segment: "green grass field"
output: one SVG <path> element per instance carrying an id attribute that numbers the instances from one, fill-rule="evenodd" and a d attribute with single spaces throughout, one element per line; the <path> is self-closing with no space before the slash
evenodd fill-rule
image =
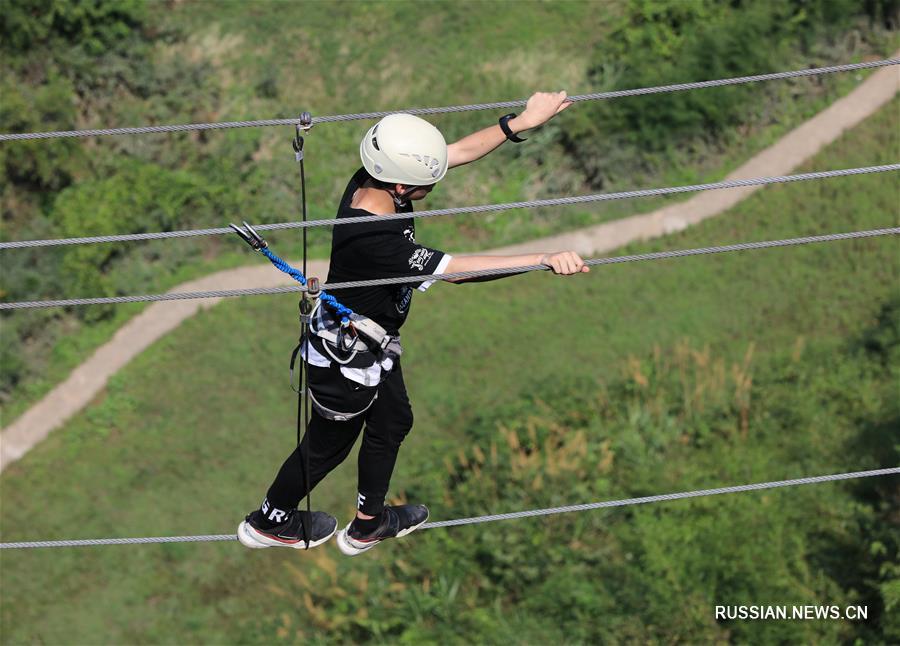
<path id="1" fill-rule="evenodd" d="M 533 274 L 487 285 L 439 286 L 417 298 L 405 333 L 404 365 L 417 419 L 394 476 L 393 496 L 429 503 L 434 519 L 868 468 L 888 458 L 900 429 L 888 412 L 897 379 L 855 351 L 852 344 L 876 324 L 897 292 L 900 263 L 897 241 L 891 238 L 610 267 L 569 279 Z M 855 598 L 850 590 L 867 570 L 858 554 L 833 548 L 885 530 L 880 516 L 853 496 L 877 486 L 850 483 L 736 497 L 425 533 L 350 562 L 328 545 L 308 555 L 283 550 L 252 553 L 233 543 L 1 552 L 3 643 L 122 643 L 304 641 L 582 641 L 837 640 L 873 634 L 890 642 L 889 627 L 813 622 L 779 625 L 714 623 L 711 606 L 724 601 L 825 603 Z M 295 402 L 286 382 L 286 359 L 296 335 L 294 298 L 260 297 L 227 302 L 188 321 L 117 375 L 102 398 L 0 476 L 2 541 L 232 532 L 243 514 L 255 506 L 293 442 Z M 629 247 L 625 253 L 895 226 L 900 218 L 896 176 L 886 174 L 768 188 L 721 217 L 669 238 Z M 805 171 L 895 162 L 900 145 L 896 100 L 810 162 Z M 350 459 L 315 492 L 315 505 L 347 520 L 355 499 L 355 463 Z M 882 453 L 849 449 L 874 427 Z M 422 224 L 418 238 L 429 244 L 429 223 Z"/>
<path id="2" fill-rule="evenodd" d="M 536 90 L 565 88 L 572 94 L 609 89 L 621 81 L 614 68 L 600 83 L 589 80 L 588 69 L 613 55 L 616 30 L 627 12 L 617 3 L 520 3 L 511 21 L 504 3 L 434 2 L 424 18 L 412 3 L 288 3 L 272 4 L 202 2 L 150 7 L 148 60 L 94 61 L 117 79 L 120 66 L 135 65 L 134 77 L 121 86 L 102 84 L 82 98 L 83 127 L 285 117 L 310 109 L 315 115 L 524 98 Z M 18 204 L 1 234 L 7 238 L 34 238 L 223 225 L 229 221 L 273 222 L 298 219 L 297 173 L 290 148 L 291 128 L 261 128 L 133 138 L 103 138 L 75 143 L 68 163 L 76 164 L 72 186 L 60 192 L 35 191 L 45 203 L 39 218 Z M 718 137 L 651 153 L 637 171 L 613 175 L 603 187 L 592 186 L 557 139 L 577 121 L 576 107 L 532 135 L 527 146 L 504 148 L 477 165 L 454 171 L 429 200 L 434 208 L 716 180 L 864 79 L 865 72 L 759 85 L 747 118 Z M 163 291 L 183 280 L 244 261 L 240 242 L 220 238 L 111 247 L 43 249 L 35 253 L 9 252 L 2 291 L 16 299 L 57 298 Z M 9 335 L 22 341 L 8 346 L 0 392 L 4 426 L 11 422 L 60 381 L 142 306 L 114 311 L 17 312 L 4 321 Z M 474 219 L 450 219 L 429 223 L 432 244 L 468 251 L 513 243 L 647 210 L 655 203 L 639 200 L 550 211 L 523 210 Z M 330 217 L 348 174 L 358 166 L 357 146 L 365 121 L 317 126 L 307 138 L 310 214 L 316 218 Z M 785 69 L 844 62 L 892 52 L 897 36 L 861 22 L 833 36 L 814 35 L 802 52 L 790 50 L 781 61 Z M 494 122 L 499 113 L 474 112 L 433 117 L 450 141 Z M 296 251 L 296 235 L 273 232 L 271 242 L 284 256 Z M 309 236 L 313 255 L 327 254 L 328 231 L 320 228 Z M 625 148 L 605 166 L 616 169 L 639 153 Z M 132 191 L 129 168 L 148 181 Z M 172 184 L 192 183 L 191 191 L 164 190 Z M 59 161 L 50 157 L 41 166 L 52 169 Z M 148 97 L 132 91 L 147 84 Z M 708 94 L 711 105 L 722 94 Z"/>

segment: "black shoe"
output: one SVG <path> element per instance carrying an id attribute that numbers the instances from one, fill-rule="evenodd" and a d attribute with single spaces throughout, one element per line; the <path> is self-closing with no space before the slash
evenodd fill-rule
<path id="1" fill-rule="evenodd" d="M 375 530 L 367 534 L 361 534 L 352 521 L 345 529 L 338 531 L 337 542 L 340 549 L 345 555 L 354 556 L 362 553 L 370 549 L 382 541 L 389 538 L 400 538 L 416 530 L 428 519 L 429 513 L 427 508 L 423 505 L 403 505 L 395 507 L 385 507 L 381 517 L 381 521 Z"/>
<path id="2" fill-rule="evenodd" d="M 306 511 L 294 510 L 284 523 L 268 528 L 260 510 L 255 510 L 238 526 L 237 535 L 240 542 L 247 547 L 257 549 L 277 546 L 298 549 L 307 549 L 307 537 L 304 532 L 303 519 L 307 515 Z M 314 510 L 311 514 L 311 522 L 307 523 L 310 533 L 308 547 L 312 548 L 329 540 L 334 534 L 337 528 L 337 520 L 329 514 Z"/>

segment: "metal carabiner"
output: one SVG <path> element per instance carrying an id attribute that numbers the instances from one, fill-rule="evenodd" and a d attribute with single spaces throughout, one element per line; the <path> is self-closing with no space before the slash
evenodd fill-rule
<path id="1" fill-rule="evenodd" d="M 349 352 L 353 349 L 357 339 L 357 332 L 351 321 L 341 322 L 337 335 L 337 344 L 339 349 L 345 352 Z"/>
<path id="2" fill-rule="evenodd" d="M 258 251 L 268 246 L 266 240 L 259 235 L 246 221 L 243 221 L 243 229 L 232 223 L 228 225 L 246 242 L 254 249 Z"/>

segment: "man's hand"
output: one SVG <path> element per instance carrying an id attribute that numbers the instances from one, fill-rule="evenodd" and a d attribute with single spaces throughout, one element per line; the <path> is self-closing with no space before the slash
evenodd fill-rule
<path id="1" fill-rule="evenodd" d="M 448 168 L 453 168 L 480 159 L 508 140 L 499 127 L 495 124 L 448 145 Z M 530 97 L 522 114 L 508 121 L 509 127 L 515 134 L 541 125 L 557 114 L 570 106 L 574 102 L 567 100 L 565 90 L 555 93 L 536 93 Z"/>
<path id="2" fill-rule="evenodd" d="M 565 91 L 558 92 L 539 92 L 534 94 L 528 99 L 525 110 L 517 117 L 511 120 L 509 124 L 513 130 L 519 132 L 539 126 L 547 122 L 554 116 L 572 105 L 572 101 L 567 100 L 567 95 Z"/>
<path id="3" fill-rule="evenodd" d="M 573 251 L 560 252 L 544 254 L 540 260 L 540 264 L 545 265 L 551 268 L 555 274 L 562 275 L 568 275 L 580 273 L 585 273 L 590 271 L 589 266 L 585 265 L 584 261 L 578 254 Z"/>

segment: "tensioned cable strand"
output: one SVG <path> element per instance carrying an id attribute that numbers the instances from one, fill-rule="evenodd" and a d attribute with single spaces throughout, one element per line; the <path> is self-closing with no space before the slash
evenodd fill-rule
<path id="1" fill-rule="evenodd" d="M 499 521 L 556 514 L 635 505 L 733 493 L 754 491 L 859 478 L 900 474 L 900 467 L 810 477 L 788 480 L 767 482 L 657 495 L 634 498 L 515 512 L 433 522 L 422 526 L 429 529 Z"/>
<path id="2" fill-rule="evenodd" d="M 347 225 L 379 221 L 456 215 L 470 213 L 483 213 L 525 208 L 537 208 L 660 196 L 683 193 L 833 178 L 900 170 L 900 163 L 788 175 L 729 180 L 710 183 L 586 195 L 464 207 L 425 210 L 417 212 L 362 216 L 254 225 L 254 229 L 260 231 Z M 0 242 L 0 250 L 20 248 L 152 240 L 226 234 L 233 233 L 233 229 L 226 227 L 203 229 L 80 237 L 55 239 Z"/>
<path id="3" fill-rule="evenodd" d="M 201 291 L 193 292 L 173 292 L 161 294 L 140 295 L 134 296 L 106 297 L 60 300 L 51 300 L 9 303 L 0 303 L 0 310 L 74 306 L 168 301 L 262 295 L 273 295 L 306 291 L 305 287 L 297 285 L 283 287 Z"/>
<path id="4" fill-rule="evenodd" d="M 813 76 L 875 68 L 900 64 L 900 59 L 892 58 L 874 61 L 722 79 L 594 93 L 567 97 L 572 101 L 605 100 L 633 96 L 691 90 L 792 78 Z M 16 133 L 0 134 L 0 141 L 24 140 L 178 132 L 182 131 L 294 125 L 303 125 L 299 117 L 292 118 L 152 126 L 28 133 Z M 516 100 L 499 102 L 438 107 L 412 108 L 373 112 L 331 115 L 312 118 L 312 125 L 326 123 L 378 118 L 399 112 L 417 115 L 441 114 L 446 113 L 520 107 L 526 106 L 527 100 Z"/>
<path id="5" fill-rule="evenodd" d="M 529 510 L 425 523 L 420 529 L 432 529 L 524 518 L 636 505 L 726 494 L 747 492 L 853 479 L 900 474 L 900 466 L 873 470 L 815 476 L 786 480 L 748 484 L 615 500 Z M 16 542 L 0 543 L 0 549 L 23 549 L 98 546 L 110 545 L 232 541 L 238 540 L 235 534 L 92 539 Z"/>
<path id="6" fill-rule="evenodd" d="M 588 259 L 584 261 L 587 266 L 595 266 L 675 258 L 789 246 L 900 234 L 900 227 L 890 228 L 769 241 L 741 243 L 731 245 L 647 253 L 622 256 Z M 418 283 L 424 280 L 452 280 L 523 273 L 534 271 L 548 271 L 550 267 L 543 265 L 529 265 L 510 268 L 473 271 L 439 275 L 361 280 L 323 285 L 331 291 L 343 289 L 405 283 Z"/>
<path id="7" fill-rule="evenodd" d="M 900 234 L 900 227 L 889 228 L 768 241 L 741 243 L 729 245 L 638 254 L 585 260 L 585 264 L 593 266 L 655 260 L 808 244 Z M 278 294 L 306 291 L 306 287 L 297 285 L 281 287 L 189 292 L 177 292 L 149 295 L 34 301 L 0 303 L 0 310 L 129 303 Z M 331 291 L 353 288 L 392 284 L 417 283 L 428 281 L 444 281 L 550 270 L 546 265 L 530 265 L 508 268 L 461 272 L 446 274 L 411 276 L 321 284 L 321 289 Z"/>
<path id="8" fill-rule="evenodd" d="M 584 262 L 591 266 L 663 259 L 797 245 L 900 234 L 900 227 L 890 228 L 769 241 L 753 242 L 719 246 L 590 259 Z M 0 310 L 127 303 L 277 294 L 306 291 L 306 286 L 296 286 L 191 292 L 178 292 L 150 295 L 17 302 L 0 304 Z M 441 280 L 444 281 L 549 270 L 547 265 L 530 265 L 508 268 L 461 272 L 446 274 L 410 276 L 322 284 L 320 289 L 332 291 L 351 288 Z"/>
<path id="9" fill-rule="evenodd" d="M 605 100 L 635 96 L 684 91 L 792 78 L 813 76 L 888 66 L 900 64 L 900 59 L 894 58 L 869 62 L 773 73 L 713 80 L 602 92 L 571 96 L 567 99 L 575 102 L 582 101 Z M 438 114 L 456 112 L 523 107 L 527 104 L 527 100 L 510 101 L 432 108 L 416 108 L 399 111 L 411 114 L 420 115 Z M 398 111 L 386 111 L 317 117 L 313 119 L 313 123 L 320 123 L 380 118 Z"/>

